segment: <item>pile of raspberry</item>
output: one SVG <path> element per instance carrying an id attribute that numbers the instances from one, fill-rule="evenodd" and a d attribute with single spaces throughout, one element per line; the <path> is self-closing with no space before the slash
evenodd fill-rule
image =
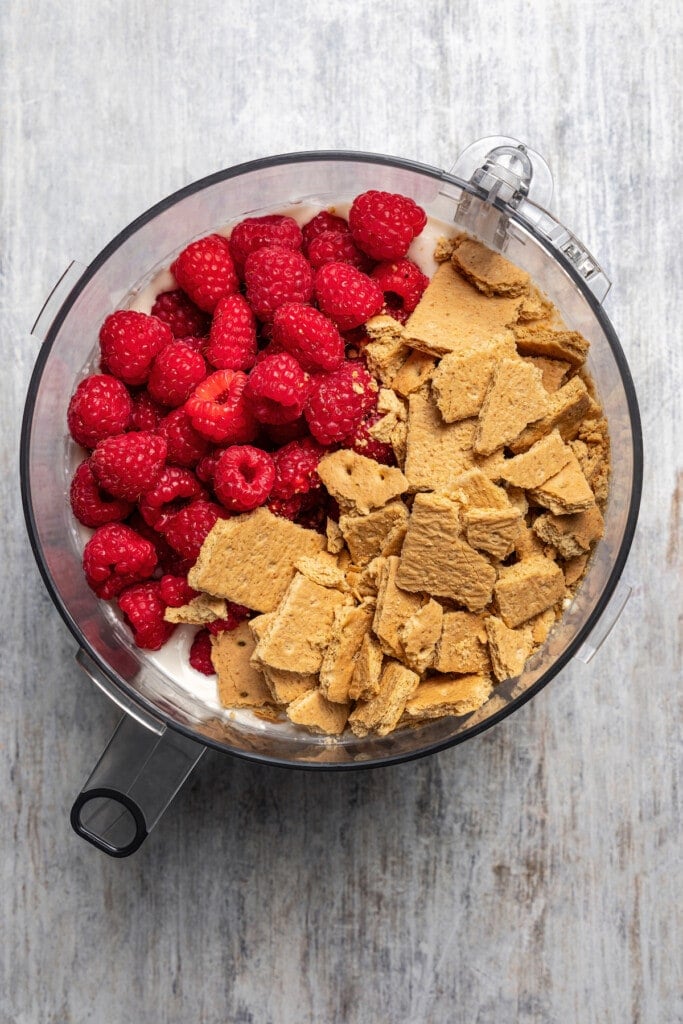
<path id="1" fill-rule="evenodd" d="M 75 470 L 69 495 L 75 519 L 94 531 L 83 552 L 85 579 L 99 598 L 116 600 L 140 648 L 158 651 L 177 627 L 164 619 L 165 608 L 185 605 L 196 595 L 186 577 L 215 521 L 262 507 L 304 526 L 322 530 L 335 509 L 316 472 L 325 452 L 345 446 L 386 464 L 394 462 L 391 447 L 373 439 L 368 430 L 377 419 L 378 385 L 363 363 L 364 323 L 375 314 L 386 313 L 403 322 L 417 305 L 428 280 L 405 253 L 426 224 L 426 213 L 408 197 L 372 190 L 355 198 L 347 219 L 323 210 L 301 228 L 291 216 L 273 215 L 244 219 L 226 237 L 215 233 L 187 245 L 170 267 L 178 288 L 158 296 L 150 314 L 122 309 L 107 316 L 99 333 L 100 371 L 79 382 L 66 415 L 72 440 L 90 452 Z M 200 672 L 211 674 L 210 635 L 234 628 L 253 613 L 228 602 L 226 616 L 196 633 L 189 661 Z"/>

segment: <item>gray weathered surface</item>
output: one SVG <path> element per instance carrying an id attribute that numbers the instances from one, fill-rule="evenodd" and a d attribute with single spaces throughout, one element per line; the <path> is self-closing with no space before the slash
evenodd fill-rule
<path id="1" fill-rule="evenodd" d="M 681 528 L 681 276 L 679 203 L 681 25 L 675 2 L 566 4 L 559 0 L 350 2 L 327 7 L 308 0 L 255 4 L 204 0 L 176 6 L 150 2 L 11 0 L 0 9 L 4 69 L 2 117 L 2 528 L 5 581 L 0 619 L 2 828 L 0 1021 L 15 1024 L 149 1021 L 254 1022 L 477 1022 L 645 1024 L 683 1020 L 681 814 Z M 130 861 L 110 861 L 70 833 L 67 808 L 118 717 L 73 666 L 74 645 L 42 587 L 23 529 L 16 482 L 18 421 L 37 344 L 27 332 L 43 298 L 70 258 L 86 261 L 138 212 L 174 189 L 222 166 L 269 153 L 336 146 L 400 154 L 446 167 L 472 139 L 500 131 L 523 138 L 549 158 L 557 183 L 555 208 L 602 260 L 615 284 L 607 304 L 633 369 L 642 405 L 647 458 L 642 517 L 627 575 L 635 591 L 612 636 L 588 668 L 576 664 L 524 709 L 484 736 L 432 759 L 373 773 L 338 776 L 290 773 L 208 758 L 140 853 Z"/>

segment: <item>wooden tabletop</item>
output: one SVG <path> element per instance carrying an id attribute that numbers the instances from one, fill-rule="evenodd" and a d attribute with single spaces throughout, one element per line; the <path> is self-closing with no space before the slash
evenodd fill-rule
<path id="1" fill-rule="evenodd" d="M 172 5 L 143 0 L 9 1 L 0 6 L 3 60 L 1 273 L 3 589 L 0 725 L 2 1024 L 123 1024 L 131 1021 L 214 1024 L 509 1024 L 666 1024 L 683 1020 L 681 759 L 681 431 L 681 24 L 678 4 L 537 0 L 355 0 L 327 5 L 308 0 L 255 3 L 212 0 Z M 389 769 L 341 775 L 289 772 L 208 755 L 137 856 L 113 861 L 75 837 L 67 821 L 70 806 L 119 716 L 74 663 L 75 646 L 42 585 L 26 538 L 18 493 L 17 446 L 25 390 L 40 345 L 28 333 L 43 299 L 71 258 L 87 263 L 128 221 L 166 194 L 212 171 L 255 157 L 294 150 L 341 147 L 391 153 L 447 168 L 470 141 L 499 132 L 522 139 L 545 155 L 555 175 L 554 211 L 589 245 L 614 282 L 606 304 L 630 363 L 641 403 L 646 456 L 642 512 L 626 576 L 633 593 L 611 635 L 588 666 L 575 662 L 534 700 L 494 729 L 456 749 Z"/>

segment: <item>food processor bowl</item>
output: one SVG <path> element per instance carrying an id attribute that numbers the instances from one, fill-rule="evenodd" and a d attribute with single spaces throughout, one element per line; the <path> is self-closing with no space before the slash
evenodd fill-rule
<path id="1" fill-rule="evenodd" d="M 136 850 L 207 748 L 269 764 L 306 769 L 355 769 L 389 764 L 424 755 L 461 742 L 495 724 L 531 698 L 576 655 L 587 659 L 603 638 L 628 592 L 618 586 L 635 528 L 642 479 L 642 445 L 636 396 L 624 354 L 601 304 L 610 283 L 586 248 L 546 210 L 553 187 L 545 161 L 514 139 L 481 140 L 466 151 L 450 172 L 393 157 L 353 152 L 294 153 L 255 161 L 216 173 L 168 197 L 131 223 L 86 267 L 71 266 L 45 304 L 32 333 L 42 341 L 26 401 L 21 446 L 21 475 L 25 516 L 35 557 L 52 599 L 79 645 L 77 660 L 91 678 L 126 714 L 72 809 L 72 825 L 83 837 L 113 856 L 124 856 Z M 98 332 L 103 319 L 115 308 L 123 307 L 192 240 L 245 217 L 303 205 L 324 208 L 371 188 L 410 195 L 429 215 L 476 236 L 526 271 L 557 307 L 568 326 L 581 332 L 591 343 L 588 365 L 608 420 L 612 447 L 612 468 L 603 539 L 598 543 L 576 597 L 541 649 L 528 662 L 521 676 L 498 685 L 489 701 L 473 715 L 440 719 L 384 736 L 316 737 L 288 723 L 272 723 L 247 712 L 222 709 L 208 684 L 191 690 L 173 679 L 156 657 L 135 647 L 127 628 L 112 604 L 99 600 L 86 584 L 81 563 L 83 535 L 69 508 L 69 482 L 77 457 L 66 429 L 66 408 L 76 383 L 96 366 Z"/>

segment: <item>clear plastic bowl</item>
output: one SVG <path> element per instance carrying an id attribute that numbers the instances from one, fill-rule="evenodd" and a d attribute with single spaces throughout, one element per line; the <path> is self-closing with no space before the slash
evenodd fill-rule
<path id="1" fill-rule="evenodd" d="M 259 761 L 299 768 L 355 768 L 382 765 L 424 755 L 463 741 L 503 719 L 546 685 L 586 642 L 610 600 L 622 572 L 635 527 L 641 487 L 642 455 L 637 401 L 625 357 L 607 316 L 571 263 L 561 259 L 528 223 L 511 215 L 505 256 L 526 270 L 559 309 L 567 324 L 592 342 L 588 364 L 609 422 L 612 447 L 612 472 L 603 539 L 598 545 L 577 596 L 544 645 L 529 661 L 521 677 L 496 686 L 493 698 L 475 714 L 462 718 L 449 717 L 382 737 L 317 737 L 295 727 L 221 709 L 182 688 L 154 665 L 152 659 L 133 645 L 127 630 L 86 585 L 81 566 L 81 543 L 69 508 L 68 491 L 72 464 L 65 424 L 66 408 L 75 383 L 92 354 L 102 319 L 169 262 L 188 242 L 245 215 L 278 210 L 299 203 L 325 206 L 373 188 L 409 194 L 431 215 L 458 227 L 458 204 L 466 192 L 484 215 L 486 204 L 468 184 L 439 169 L 392 158 L 361 153 L 325 152 L 287 155 L 246 164 L 215 174 L 182 190 L 152 208 L 120 233 L 81 275 L 50 320 L 32 378 L 25 409 L 21 454 L 23 500 L 32 547 L 48 590 L 81 649 L 79 658 L 102 688 L 149 731 L 184 749 L 196 744 Z M 119 789 L 113 767 L 103 780 L 101 763 L 88 792 Z M 158 804 L 165 806 L 171 796 L 168 779 L 159 778 Z M 130 804 L 137 807 L 143 802 L 128 788 Z M 148 809 L 144 816 L 148 832 L 155 812 Z M 112 839 L 110 853 L 124 848 Z M 154 779 L 147 779 L 148 790 L 154 791 Z"/>

